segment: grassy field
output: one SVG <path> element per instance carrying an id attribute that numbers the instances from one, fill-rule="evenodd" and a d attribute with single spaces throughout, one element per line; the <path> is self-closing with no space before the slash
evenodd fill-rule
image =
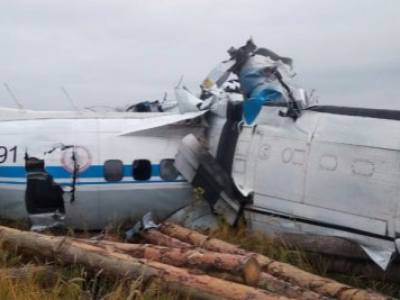
<path id="1" fill-rule="evenodd" d="M 0 299 L 9 299 L 13 300 L 26 299 L 38 300 L 75 299 L 100 299 L 104 300 L 121 299 L 156 299 L 161 300 L 180 299 L 173 291 L 169 291 L 160 284 L 148 287 L 144 290 L 139 282 L 127 282 L 122 279 L 117 280 L 104 277 L 100 274 L 93 274 L 78 266 L 57 266 L 56 275 L 51 277 L 41 276 L 31 276 L 27 279 L 23 280 L 10 279 L 9 277 L 0 275 Z M 310 259 L 302 252 L 289 250 L 285 247 L 276 245 L 272 240 L 260 234 L 249 235 L 243 225 L 234 231 L 226 225 L 206 233 L 212 236 L 237 244 L 246 249 L 264 254 L 274 259 L 295 265 L 307 271 L 329 277 L 356 287 L 374 290 L 395 297 L 400 297 L 400 285 L 381 281 L 373 281 L 349 274 L 345 275 L 331 274 L 326 274 L 326 268 L 322 262 Z M 11 248 L 0 243 L 0 268 L 10 268 L 34 265 L 47 265 L 52 263 L 26 254 L 22 254 Z M 27 230 L 27 225 L 23 223 L 5 223 L 0 221 L 4 225 Z M 69 230 L 61 233 L 71 235 L 82 234 Z M 118 236 L 119 232 L 124 232 L 121 228 L 113 232 L 113 236 Z"/>

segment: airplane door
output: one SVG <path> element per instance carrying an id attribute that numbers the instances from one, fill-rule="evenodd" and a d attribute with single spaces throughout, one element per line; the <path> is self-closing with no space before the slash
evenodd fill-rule
<path id="1" fill-rule="evenodd" d="M 304 202 L 304 188 L 307 170 L 307 161 L 309 150 L 309 145 L 306 139 L 303 140 L 294 138 L 271 135 L 267 128 L 260 128 L 255 131 L 259 140 L 257 156 L 255 158 L 256 163 L 255 176 L 255 193 L 264 196 L 279 199 L 300 202 Z"/>
<path id="2" fill-rule="evenodd" d="M 77 228 L 87 229 L 96 228 L 95 223 L 97 223 L 99 218 L 98 197 L 97 173 L 99 168 L 93 162 L 94 158 L 93 156 L 96 148 L 92 145 L 75 145 L 57 146 L 53 151 L 49 152 L 45 155 L 46 171 L 52 177 L 55 184 L 62 188 L 63 206 L 63 213 L 65 210 L 65 225 Z"/>

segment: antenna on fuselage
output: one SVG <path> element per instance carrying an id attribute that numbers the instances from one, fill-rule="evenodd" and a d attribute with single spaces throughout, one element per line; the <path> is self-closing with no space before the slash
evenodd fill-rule
<path id="1" fill-rule="evenodd" d="M 75 104 L 70 96 L 67 92 L 65 88 L 62 85 L 61 88 L 64 94 L 69 101 L 72 107 L 78 112 L 79 112 L 79 109 Z"/>
<path id="2" fill-rule="evenodd" d="M 17 105 L 20 110 L 24 109 L 23 105 L 21 104 L 11 90 L 6 82 L 3 83 L 3 84 L 10 95 L 14 101 Z"/>
<path id="3" fill-rule="evenodd" d="M 181 87 L 184 77 L 184 76 L 183 74 L 180 78 L 180 79 L 176 87 L 176 88 Z"/>

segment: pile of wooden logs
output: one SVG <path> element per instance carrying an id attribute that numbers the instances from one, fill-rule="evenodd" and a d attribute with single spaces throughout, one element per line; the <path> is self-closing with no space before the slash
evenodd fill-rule
<path id="1" fill-rule="evenodd" d="M 308 273 L 293 266 L 273 260 L 261 254 L 248 252 L 234 245 L 170 223 L 164 223 L 160 228 L 141 232 L 141 236 L 146 240 L 148 244 L 131 244 L 106 240 L 96 241 L 88 239 L 49 236 L 31 232 L 27 232 L 0 226 L 0 240 L 23 251 L 52 260 L 56 263 L 65 264 L 78 264 L 96 272 L 100 271 L 107 275 L 128 280 L 140 280 L 145 287 L 155 281 L 164 284 L 186 298 L 195 299 L 329 299 L 372 299 L 381 300 L 390 298 L 374 292 L 358 289 L 332 280 Z"/>

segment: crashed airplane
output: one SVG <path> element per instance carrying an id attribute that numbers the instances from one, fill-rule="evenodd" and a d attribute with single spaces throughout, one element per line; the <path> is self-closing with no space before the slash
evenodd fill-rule
<path id="1" fill-rule="evenodd" d="M 30 218 L 34 226 L 39 227 L 58 223 L 77 228 L 100 229 L 109 224 L 137 218 L 151 210 L 159 220 L 183 211 L 196 214 L 196 209 L 186 210 L 193 205 L 192 187 L 201 187 L 204 199 L 208 202 L 207 215 L 220 214 L 233 226 L 243 215 L 250 229 L 273 233 L 277 232 L 306 233 L 344 238 L 360 245 L 371 258 L 385 270 L 400 250 L 400 144 L 396 137 L 400 135 L 400 111 L 312 105 L 308 96 L 294 81 L 291 58 L 282 57 L 267 49 L 258 47 L 250 40 L 242 47 L 229 49 L 229 60 L 219 63 L 203 83 L 198 97 L 179 85 L 175 90 L 178 111 L 158 109 L 154 110 L 145 105 L 122 112 L 45 112 L 0 108 L 0 216 L 6 218 Z"/>

